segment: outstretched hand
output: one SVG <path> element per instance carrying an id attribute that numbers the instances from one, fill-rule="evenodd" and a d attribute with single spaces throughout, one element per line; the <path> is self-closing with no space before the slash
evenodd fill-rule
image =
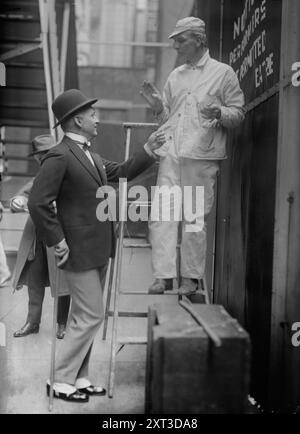
<path id="1" fill-rule="evenodd" d="M 148 139 L 147 144 L 149 148 L 152 152 L 160 147 L 166 142 L 165 133 L 161 131 L 160 132 L 156 132 L 152 133 Z"/>
<path id="2" fill-rule="evenodd" d="M 159 91 L 154 84 L 151 83 L 147 81 L 144 81 L 141 88 L 140 94 L 143 96 L 150 106 L 155 113 L 160 113 L 163 109 L 163 101 Z"/>

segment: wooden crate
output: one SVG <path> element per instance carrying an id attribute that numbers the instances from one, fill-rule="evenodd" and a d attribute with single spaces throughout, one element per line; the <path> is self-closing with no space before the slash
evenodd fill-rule
<path id="1" fill-rule="evenodd" d="M 221 341 L 221 346 L 217 347 L 208 336 L 202 327 L 179 305 L 173 306 L 159 304 L 149 307 L 148 328 L 148 337 L 146 375 L 146 389 L 145 412 L 149 414 L 168 414 L 244 413 L 247 403 L 249 377 L 250 345 L 249 336 L 241 326 L 220 305 L 210 305 L 192 304 L 193 310 L 205 320 Z"/>

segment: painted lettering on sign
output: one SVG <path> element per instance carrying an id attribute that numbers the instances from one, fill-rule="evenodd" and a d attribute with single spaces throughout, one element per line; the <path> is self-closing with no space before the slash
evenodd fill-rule
<path id="1" fill-rule="evenodd" d="M 267 90 L 272 88 L 280 80 L 280 61 L 282 0 L 226 0 L 224 12 L 224 25 L 223 58 L 235 71 L 239 80 L 246 99 L 246 103 L 249 103 L 262 94 Z"/>
<path id="2" fill-rule="evenodd" d="M 258 3 L 253 0 L 246 0 L 243 12 L 233 23 L 233 41 L 240 41 L 229 54 L 229 63 L 235 70 L 241 82 L 254 67 L 255 88 L 259 88 L 264 82 L 264 78 L 271 76 L 274 72 L 273 63 L 274 53 L 267 53 L 267 39 L 268 35 L 264 25 L 267 15 L 267 0 L 263 0 Z M 239 67 L 235 66 L 238 61 L 241 63 Z"/>

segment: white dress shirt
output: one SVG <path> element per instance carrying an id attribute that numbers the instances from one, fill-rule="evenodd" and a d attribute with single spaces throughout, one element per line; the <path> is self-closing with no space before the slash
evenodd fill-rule
<path id="1" fill-rule="evenodd" d="M 83 136 L 75 133 L 69 132 L 68 132 L 64 134 L 72 140 L 76 142 L 79 147 L 86 155 L 90 161 L 93 166 L 95 167 L 95 164 L 91 155 L 88 149 L 83 149 L 83 145 L 86 144 L 89 148 L 91 145 L 91 143 Z"/>

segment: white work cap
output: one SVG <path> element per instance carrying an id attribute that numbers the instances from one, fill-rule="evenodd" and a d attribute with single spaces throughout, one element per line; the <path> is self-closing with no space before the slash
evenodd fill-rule
<path id="1" fill-rule="evenodd" d="M 176 24 L 173 32 L 170 34 L 169 39 L 170 39 L 186 31 L 196 31 L 205 35 L 205 22 L 202 20 L 198 18 L 194 17 L 185 17 L 187 18 L 180 19 Z"/>

